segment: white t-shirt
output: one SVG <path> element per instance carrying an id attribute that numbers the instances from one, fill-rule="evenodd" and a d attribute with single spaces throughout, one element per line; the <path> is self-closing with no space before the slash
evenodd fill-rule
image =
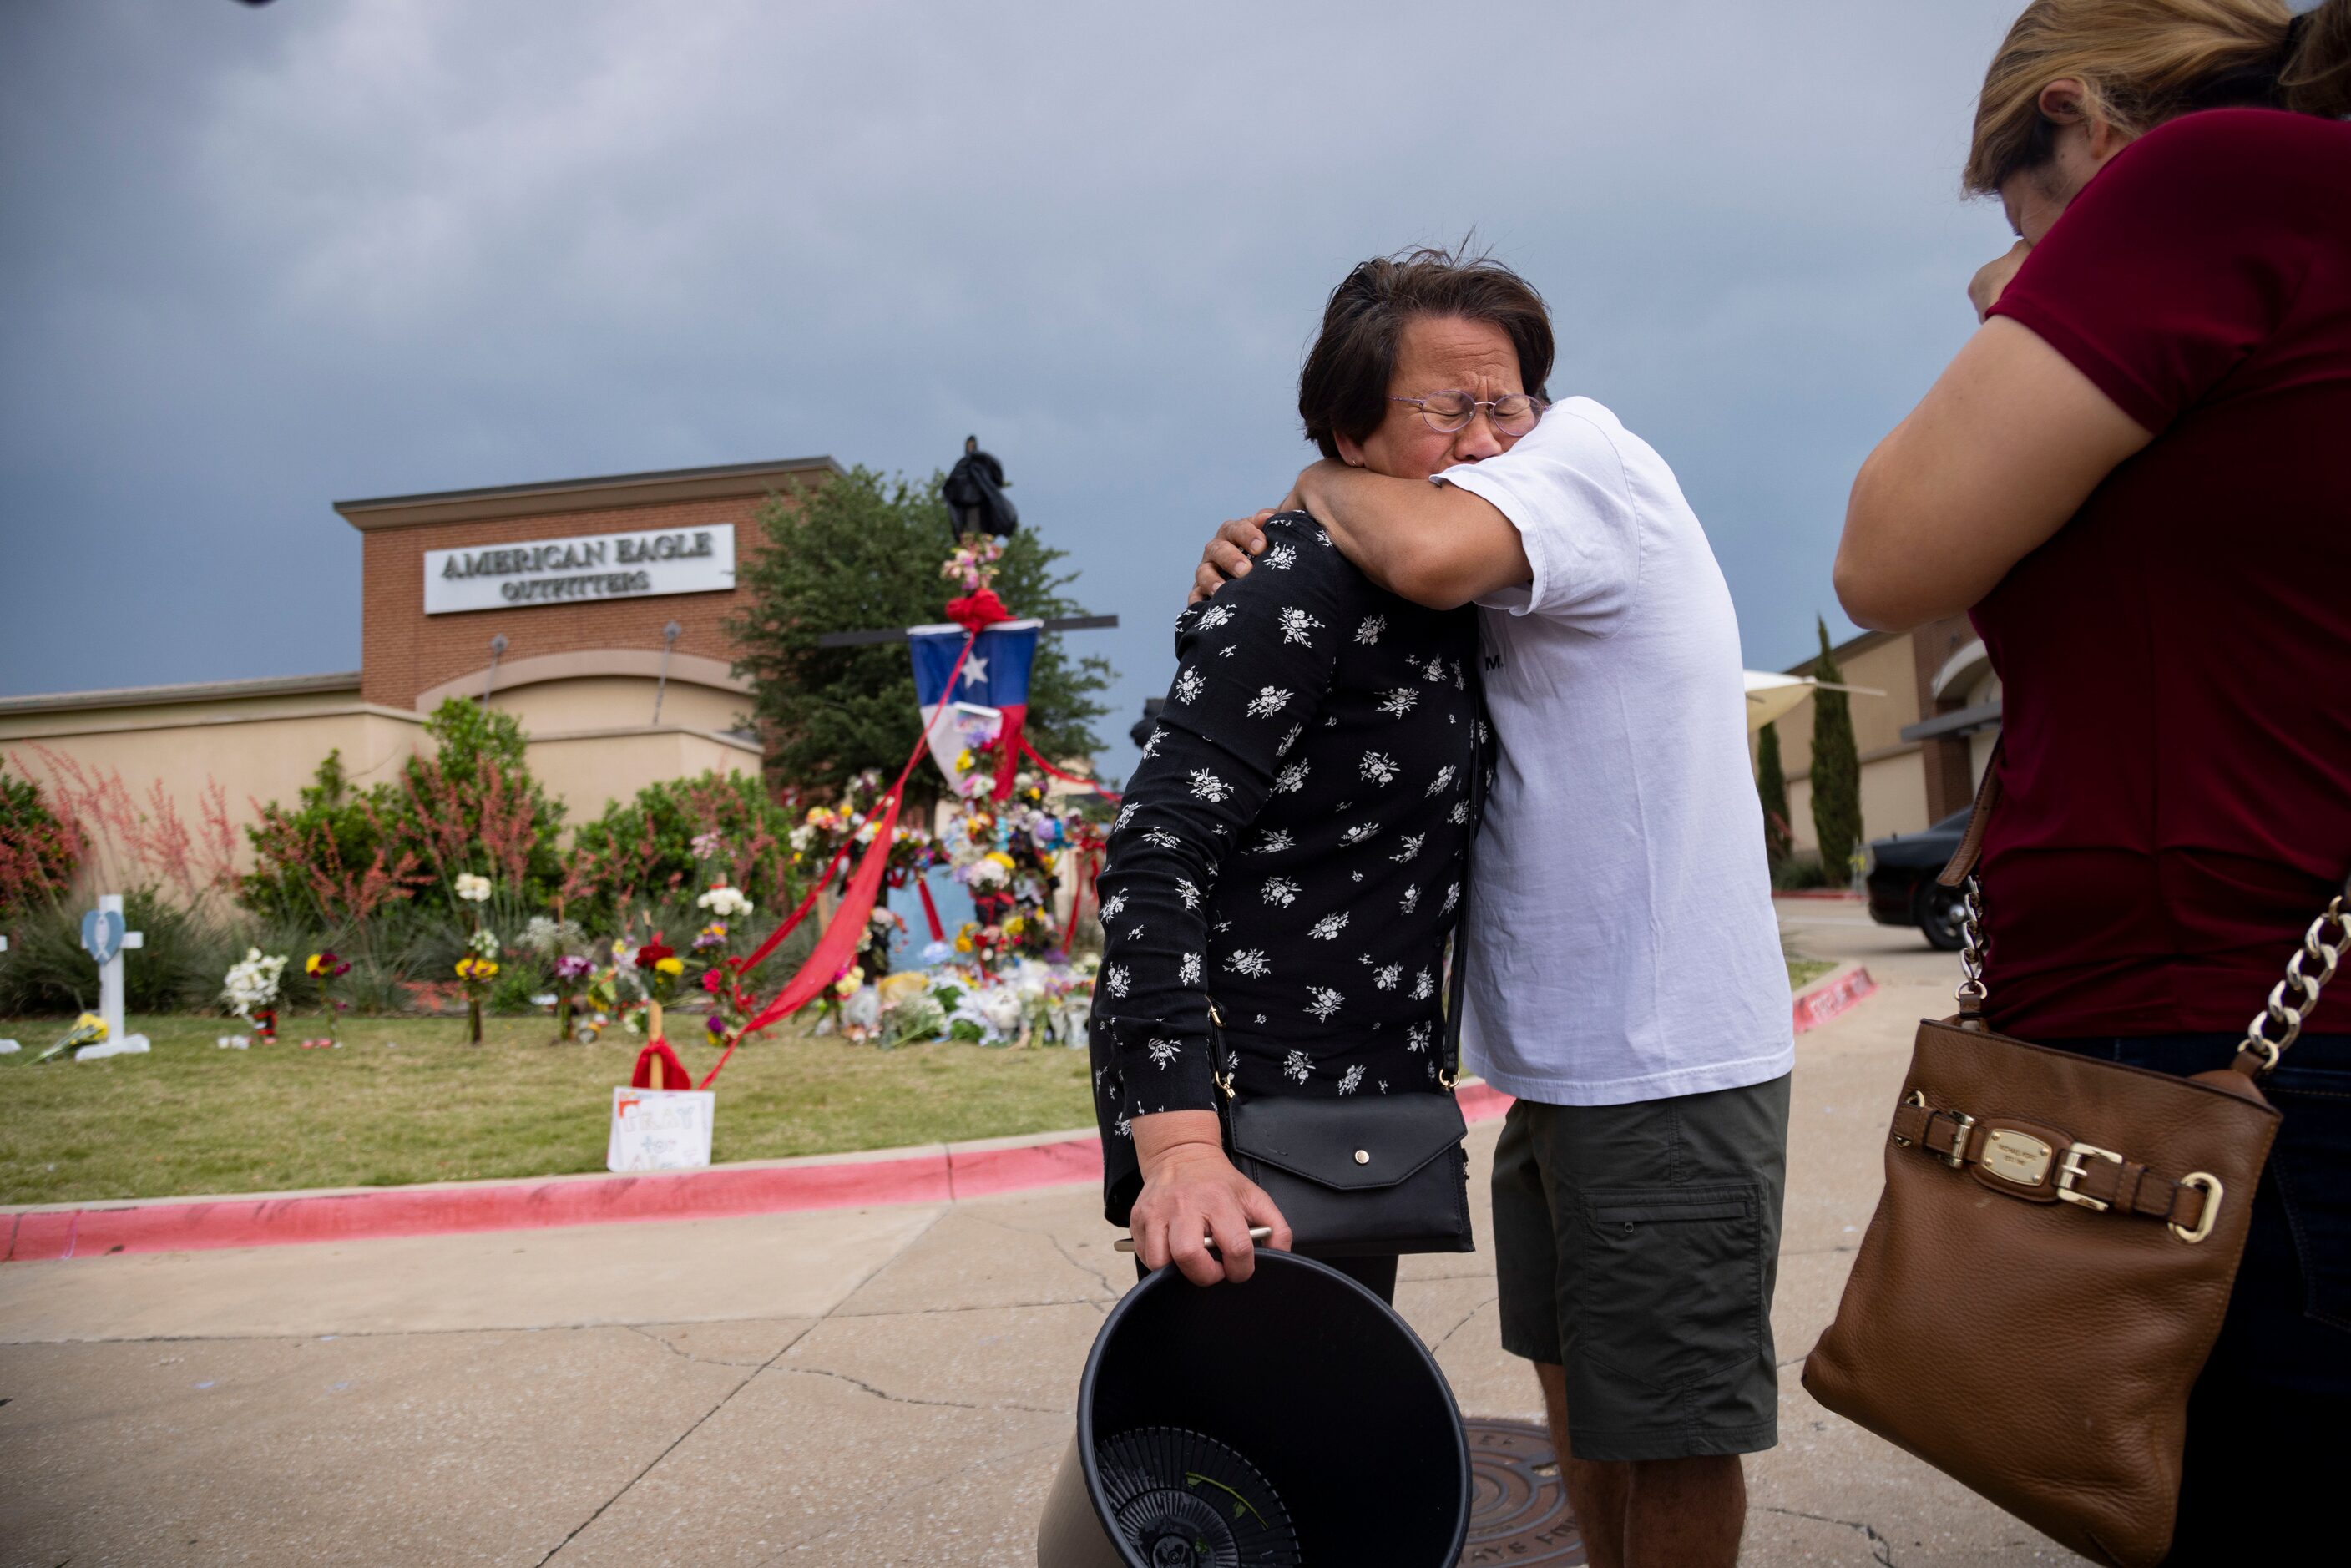
<path id="1" fill-rule="evenodd" d="M 1551 1104 L 1616 1104 L 1754 1084 L 1790 1071 L 1793 1060 L 1791 997 L 1770 891 L 1759 796 L 1749 768 L 1740 646 L 1733 603 L 1703 531 L 1666 462 L 1598 402 L 1579 396 L 1558 402 L 1509 453 L 1434 476 L 1489 500 L 1520 530 L 1532 581 L 1481 599 L 1484 685 L 1500 752 L 1473 868 L 1465 1047 L 1471 1068 L 1510 1094 Z"/>

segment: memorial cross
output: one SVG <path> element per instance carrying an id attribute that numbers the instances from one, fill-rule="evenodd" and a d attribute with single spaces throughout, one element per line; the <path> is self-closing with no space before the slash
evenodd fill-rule
<path id="1" fill-rule="evenodd" d="M 146 1036 L 125 1034 L 124 1006 L 123 952 L 143 947 L 143 933 L 128 930 L 121 894 L 100 894 L 97 908 L 85 914 L 81 928 L 82 946 L 100 969 L 100 1016 L 108 1029 L 105 1040 L 79 1050 L 75 1060 L 89 1061 L 121 1054 L 146 1053 L 152 1049 Z"/>

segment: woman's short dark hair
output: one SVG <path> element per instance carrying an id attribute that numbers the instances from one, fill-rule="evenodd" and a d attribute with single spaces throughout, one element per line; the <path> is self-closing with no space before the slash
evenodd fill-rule
<path id="1" fill-rule="evenodd" d="M 1452 317 L 1489 322 L 1504 331 L 1515 348 L 1524 391 L 1543 397 L 1555 346 L 1546 307 L 1538 292 L 1510 267 L 1488 256 L 1422 247 L 1357 265 L 1329 297 L 1321 329 L 1301 370 L 1298 402 L 1306 434 L 1329 459 L 1340 459 L 1337 435 L 1360 443 L 1376 430 L 1389 411 L 1387 400 L 1404 325 L 1417 317 Z"/>

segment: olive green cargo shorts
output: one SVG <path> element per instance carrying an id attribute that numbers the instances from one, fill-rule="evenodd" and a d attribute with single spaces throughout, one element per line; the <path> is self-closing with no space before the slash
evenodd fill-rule
<path id="1" fill-rule="evenodd" d="M 1520 1101 L 1510 1109 L 1496 1151 L 1492 1192 L 1502 1343 L 1513 1354 L 1564 1367 L 1570 1449 L 1580 1460 L 1626 1461 L 1761 1451 L 1776 1443 L 1777 1372 L 1771 1322 L 1783 1191 L 1790 1081 L 1785 1075 L 1763 1084 L 1627 1104 L 1570 1107 Z"/>

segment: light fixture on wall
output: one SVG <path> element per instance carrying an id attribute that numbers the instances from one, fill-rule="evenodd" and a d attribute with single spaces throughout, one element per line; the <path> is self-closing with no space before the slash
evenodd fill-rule
<path id="1" fill-rule="evenodd" d="M 657 726 L 659 722 L 672 653 L 675 642 L 682 634 L 683 627 L 674 620 L 664 625 L 663 632 L 664 644 L 657 684 L 655 699 L 653 711 L 652 723 Z"/>
<path id="2" fill-rule="evenodd" d="M 503 632 L 493 636 L 490 644 L 490 663 L 486 676 L 482 703 L 486 708 L 495 685 L 495 679 L 498 662 L 508 646 L 508 640 Z"/>

